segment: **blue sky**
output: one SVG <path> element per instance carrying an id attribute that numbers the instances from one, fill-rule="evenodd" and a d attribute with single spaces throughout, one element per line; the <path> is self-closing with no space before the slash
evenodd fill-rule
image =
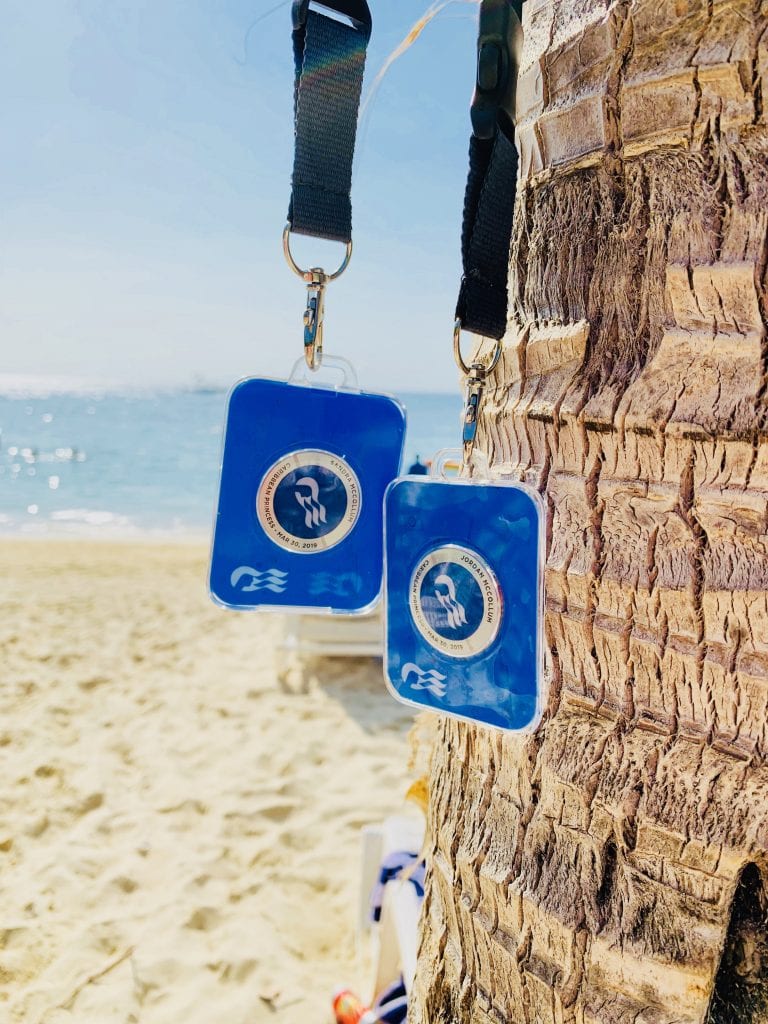
<path id="1" fill-rule="evenodd" d="M 42 0 L 34 4 L 13 0 L 4 15 L 0 86 L 4 100 L 0 114 L 0 328 L 3 336 L 1 373 L 72 374 L 147 385 L 191 382 L 194 378 L 221 383 L 249 374 L 284 376 L 300 353 L 304 287 L 284 263 L 281 250 L 292 158 L 292 67 L 289 4 L 254 24 L 277 0 Z M 361 125 L 353 190 L 354 258 L 348 273 L 328 290 L 325 349 L 352 359 L 363 385 L 402 390 L 453 390 L 458 382 L 451 352 L 452 319 L 460 271 L 459 241 L 473 79 L 476 8 L 457 1 L 435 19 L 408 53 L 393 65 Z M 428 5 L 428 0 L 372 0 L 374 30 L 369 51 L 366 89 L 384 60 Z M 335 261 L 337 248 L 299 238 L 297 255 L 312 264 Z"/>

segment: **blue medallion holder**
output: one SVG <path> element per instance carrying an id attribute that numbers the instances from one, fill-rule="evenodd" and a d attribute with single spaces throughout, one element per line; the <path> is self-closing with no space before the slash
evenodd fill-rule
<path id="1" fill-rule="evenodd" d="M 210 573 L 210 592 L 216 602 L 233 609 L 275 608 L 346 614 L 364 614 L 376 603 L 382 588 L 383 540 L 382 502 L 386 487 L 399 473 L 405 432 L 404 407 L 388 396 L 362 392 L 348 386 L 352 369 L 344 361 L 327 358 L 324 363 L 342 368 L 347 375 L 344 386 L 309 385 L 294 375 L 288 383 L 255 377 L 236 384 L 229 397 Z"/>
<path id="2" fill-rule="evenodd" d="M 391 483 L 385 498 L 385 575 L 386 629 L 385 678 L 394 696 L 407 705 L 506 730 L 532 731 L 542 714 L 543 508 L 539 494 L 525 486 L 495 479 L 480 483 L 454 478 L 405 477 Z"/>

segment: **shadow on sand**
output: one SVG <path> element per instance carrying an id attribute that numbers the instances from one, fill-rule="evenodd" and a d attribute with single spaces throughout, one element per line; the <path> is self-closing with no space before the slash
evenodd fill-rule
<path id="1" fill-rule="evenodd" d="M 300 657 L 293 655 L 278 674 L 280 687 L 287 694 L 295 696 L 306 695 L 317 687 L 345 708 L 346 712 L 368 733 L 385 731 L 403 732 L 413 723 L 414 712 L 396 701 L 388 690 L 383 676 L 380 658 L 318 657 Z"/>

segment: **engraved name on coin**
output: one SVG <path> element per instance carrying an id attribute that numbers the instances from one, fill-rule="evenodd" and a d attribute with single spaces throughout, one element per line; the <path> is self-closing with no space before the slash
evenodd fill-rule
<path id="1" fill-rule="evenodd" d="M 452 657 L 470 657 L 485 651 L 496 638 L 501 622 L 503 606 L 501 590 L 491 569 L 475 552 L 457 545 L 446 545 L 433 550 L 417 566 L 411 578 L 409 593 L 409 608 L 416 628 L 432 647 Z"/>
<path id="2" fill-rule="evenodd" d="M 344 459 L 323 450 L 303 450 L 285 455 L 269 469 L 262 480 L 257 493 L 256 509 L 259 522 L 267 535 L 282 548 L 298 553 L 308 554 L 326 551 L 338 544 L 350 533 L 359 518 L 361 507 L 361 491 L 357 476 Z"/>

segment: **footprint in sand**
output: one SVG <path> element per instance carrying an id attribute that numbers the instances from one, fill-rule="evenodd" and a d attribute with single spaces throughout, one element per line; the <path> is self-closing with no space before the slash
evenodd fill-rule
<path id="1" fill-rule="evenodd" d="M 228 836 L 257 836 L 263 834 L 268 824 L 283 824 L 298 808 L 298 803 L 292 802 L 290 803 L 280 803 L 256 809 L 251 812 L 229 812 L 224 815 L 223 833 Z"/>
<path id="2" fill-rule="evenodd" d="M 297 808 L 297 803 L 287 803 L 283 804 L 277 804 L 260 809 L 257 812 L 259 816 L 275 823 L 282 823 L 286 821 Z"/>
<path id="3" fill-rule="evenodd" d="M 259 962 L 254 959 L 246 959 L 238 962 L 227 961 L 221 962 L 213 962 L 206 964 L 207 968 L 217 974 L 221 981 L 233 981 L 239 984 L 245 982 L 248 978 L 259 966 Z"/>
<path id="4" fill-rule="evenodd" d="M 138 883 L 129 877 L 125 876 L 118 876 L 113 879 L 112 880 L 111 884 L 116 888 L 123 893 L 128 894 L 135 892 L 138 887 Z"/>
<path id="5" fill-rule="evenodd" d="M 158 809 L 161 814 L 191 813 L 199 816 L 206 815 L 209 810 L 208 806 L 201 800 L 191 798 L 182 801 L 176 804 L 165 806 Z"/>
<path id="6" fill-rule="evenodd" d="M 109 684 L 110 680 L 108 677 L 97 675 L 78 682 L 78 687 L 84 691 L 91 691 L 103 685 Z"/>
<path id="7" fill-rule="evenodd" d="M 24 828 L 24 833 L 31 838 L 39 838 L 48 828 L 50 823 L 47 815 L 43 814 L 32 818 Z"/>
<path id="8" fill-rule="evenodd" d="M 222 919 L 222 915 L 216 908 L 210 907 L 200 907 L 194 911 L 185 923 L 184 927 L 193 930 L 207 932 L 214 930 L 220 924 Z"/>
<path id="9" fill-rule="evenodd" d="M 99 792 L 94 792 L 84 797 L 68 807 L 67 810 L 76 817 L 82 817 L 89 813 L 102 807 L 104 800 L 104 795 Z"/>

